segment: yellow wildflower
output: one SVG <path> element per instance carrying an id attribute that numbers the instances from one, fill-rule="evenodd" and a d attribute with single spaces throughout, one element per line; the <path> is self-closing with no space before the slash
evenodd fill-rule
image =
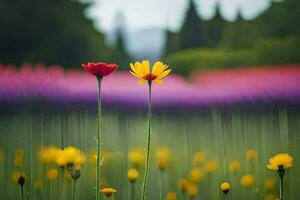
<path id="1" fill-rule="evenodd" d="M 287 153 L 279 153 L 270 158 L 269 162 L 266 167 L 272 170 L 278 170 L 279 166 L 283 166 L 284 170 L 285 169 L 289 168 L 293 166 L 293 158 Z"/>
<path id="2" fill-rule="evenodd" d="M 193 160 L 193 164 L 196 165 L 202 164 L 205 160 L 205 153 L 201 151 L 197 152 L 194 154 Z"/>
<path id="3" fill-rule="evenodd" d="M 53 146 L 48 146 L 50 147 L 45 147 L 40 150 L 39 153 L 39 157 L 41 161 L 45 163 L 49 163 L 55 161 L 55 160 L 57 156 L 58 151 L 59 153 L 59 149 L 57 147 Z"/>
<path id="4" fill-rule="evenodd" d="M 250 174 L 245 174 L 247 175 L 242 176 L 240 180 L 240 184 L 243 186 L 251 186 L 255 183 L 255 179 L 254 175 Z"/>
<path id="5" fill-rule="evenodd" d="M 265 199 L 266 200 L 278 200 L 277 196 L 275 194 L 269 193 L 270 194 L 266 194 Z"/>
<path id="6" fill-rule="evenodd" d="M 144 60 L 140 63 L 141 62 L 130 63 L 130 67 L 131 69 L 130 73 L 140 79 L 139 82 L 143 84 L 144 83 L 153 81 L 157 83 L 163 83 L 163 81 L 162 79 L 166 77 L 171 71 L 170 69 L 166 69 L 169 67 L 165 64 L 164 65 L 161 61 L 157 61 L 153 66 L 151 74 L 150 71 L 150 64 L 148 60 Z"/>
<path id="7" fill-rule="evenodd" d="M 225 193 L 226 194 L 227 194 L 231 187 L 230 183 L 228 182 L 222 182 L 220 185 L 220 187 L 221 191 Z"/>
<path id="8" fill-rule="evenodd" d="M 47 178 L 50 180 L 53 180 L 57 178 L 58 177 L 58 173 L 57 169 L 51 168 L 53 169 L 49 169 L 47 174 Z"/>
<path id="9" fill-rule="evenodd" d="M 177 198 L 177 196 L 175 192 L 168 192 L 167 195 L 167 200 L 176 200 Z"/>
<path id="10" fill-rule="evenodd" d="M 14 165 L 17 167 L 21 167 L 23 163 L 24 153 L 23 149 L 20 148 L 16 150 L 15 153 Z"/>
<path id="11" fill-rule="evenodd" d="M 142 165 L 144 165 L 145 160 L 146 156 L 145 151 L 141 149 L 132 149 L 129 153 L 128 158 L 129 156 L 129 160 L 133 166 L 138 167 Z"/>
<path id="12" fill-rule="evenodd" d="M 21 177 L 23 177 L 26 181 L 26 174 L 23 172 L 18 170 L 14 170 L 11 174 L 11 178 L 12 182 L 16 183 L 17 184 L 18 184 Z"/>
<path id="13" fill-rule="evenodd" d="M 171 159 L 171 151 L 166 147 L 161 147 L 156 150 L 156 158 L 159 169 L 163 170 L 167 167 L 168 167 L 169 164 Z"/>
<path id="14" fill-rule="evenodd" d="M 62 166 L 70 164 L 71 166 L 76 165 L 81 165 L 85 162 L 85 158 L 83 154 L 82 154 L 80 150 L 72 146 L 68 146 L 62 150 L 58 150 L 57 152 L 56 159 L 55 158 L 56 163 L 60 166 Z"/>
<path id="15" fill-rule="evenodd" d="M 37 190 L 43 189 L 42 188 L 43 185 L 41 180 L 36 180 L 34 184 L 34 188 Z"/>
<path id="16" fill-rule="evenodd" d="M 190 181 L 195 182 L 193 183 L 198 183 L 203 179 L 204 175 L 203 171 L 199 168 L 195 168 L 191 169 L 189 173 L 189 177 Z"/>
<path id="17" fill-rule="evenodd" d="M 275 178 L 267 178 L 264 183 L 265 189 L 270 189 L 274 188 L 276 183 Z"/>
<path id="18" fill-rule="evenodd" d="M 255 150 L 251 149 L 247 151 L 246 154 L 246 159 L 248 160 L 252 160 L 256 158 L 257 154 Z"/>
<path id="19" fill-rule="evenodd" d="M 238 170 L 240 167 L 240 162 L 237 160 L 233 160 L 230 164 L 230 171 L 234 172 Z"/>
<path id="20" fill-rule="evenodd" d="M 186 192 L 188 187 L 190 184 L 188 180 L 186 179 L 182 179 L 180 180 L 179 181 L 178 185 L 180 189 L 184 194 Z"/>
<path id="21" fill-rule="evenodd" d="M 198 194 L 198 189 L 195 185 L 191 184 L 193 185 L 189 185 L 189 187 L 187 189 L 187 194 L 191 197 L 197 196 Z"/>
<path id="22" fill-rule="evenodd" d="M 211 160 L 207 162 L 205 166 L 205 171 L 208 172 L 212 172 L 216 170 L 217 168 L 217 163 L 214 161 Z"/>
<path id="23" fill-rule="evenodd" d="M 128 178 L 130 182 L 135 182 L 137 179 L 139 175 L 139 173 L 135 168 L 131 168 L 133 169 L 128 170 Z"/>
<path id="24" fill-rule="evenodd" d="M 113 194 L 117 192 L 116 189 L 112 188 L 102 188 L 104 189 L 100 189 L 101 194 L 102 193 L 107 197 L 109 197 Z"/>

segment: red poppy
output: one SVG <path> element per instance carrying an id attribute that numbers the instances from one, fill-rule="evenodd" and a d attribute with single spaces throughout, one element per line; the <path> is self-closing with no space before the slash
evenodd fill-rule
<path id="1" fill-rule="evenodd" d="M 89 64 L 81 64 L 82 67 L 88 72 L 96 76 L 101 77 L 108 75 L 114 71 L 118 66 L 118 65 L 113 63 L 111 64 L 106 63 L 102 62 L 97 63 L 89 62 L 87 63 Z"/>

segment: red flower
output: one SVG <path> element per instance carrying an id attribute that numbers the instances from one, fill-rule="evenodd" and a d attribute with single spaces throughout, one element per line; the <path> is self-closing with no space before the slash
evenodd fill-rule
<path id="1" fill-rule="evenodd" d="M 81 64 L 82 67 L 88 72 L 98 77 L 102 77 L 108 75 L 114 71 L 118 66 L 118 65 L 113 63 L 111 64 L 106 63 L 102 62 L 97 63 L 89 62 L 87 63 L 89 64 Z"/>

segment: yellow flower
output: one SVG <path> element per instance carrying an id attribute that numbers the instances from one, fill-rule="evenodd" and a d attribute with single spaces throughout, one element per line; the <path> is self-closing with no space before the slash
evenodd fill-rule
<path id="1" fill-rule="evenodd" d="M 270 178 L 266 179 L 264 183 L 265 189 L 270 189 L 274 188 L 276 183 L 275 178 Z"/>
<path id="2" fill-rule="evenodd" d="M 116 189 L 112 188 L 102 188 L 104 189 L 100 189 L 101 194 L 102 193 L 107 197 L 109 197 L 113 194 L 117 192 Z"/>
<path id="3" fill-rule="evenodd" d="M 57 178 L 58 177 L 58 173 L 57 169 L 51 168 L 53 169 L 49 169 L 47 174 L 47 178 L 50 180 L 53 180 Z"/>
<path id="4" fill-rule="evenodd" d="M 26 181 L 26 174 L 25 173 L 18 170 L 14 170 L 11 174 L 11 178 L 12 182 L 13 182 L 17 184 L 18 184 L 21 177 L 23 177 Z"/>
<path id="5" fill-rule="evenodd" d="M 234 172 L 238 170 L 240 167 L 240 162 L 237 160 L 235 160 L 231 162 L 230 165 L 230 171 Z"/>
<path id="6" fill-rule="evenodd" d="M 212 172 L 216 170 L 217 168 L 217 163 L 216 162 L 211 160 L 212 161 L 208 161 L 205 166 L 205 171 L 208 172 Z"/>
<path id="7" fill-rule="evenodd" d="M 226 193 L 230 190 L 231 186 L 229 182 L 222 182 L 220 185 L 221 192 L 222 190 L 225 194 Z"/>
<path id="8" fill-rule="evenodd" d="M 254 175 L 250 174 L 245 174 L 247 175 L 242 176 L 240 180 L 240 184 L 243 186 L 251 186 L 255 183 L 255 179 Z"/>
<path id="9" fill-rule="evenodd" d="M 193 185 L 189 185 L 187 189 L 187 194 L 191 197 L 197 196 L 198 194 L 198 189 L 195 185 L 191 184 Z"/>
<path id="10" fill-rule="evenodd" d="M 180 180 L 179 181 L 178 185 L 180 189 L 184 194 L 186 192 L 188 187 L 190 184 L 188 180 L 186 179 L 182 179 Z"/>
<path id="11" fill-rule="evenodd" d="M 55 161 L 56 157 L 57 157 L 57 153 L 59 153 L 59 149 L 57 147 L 53 146 L 48 146 L 50 147 L 45 147 L 40 150 L 39 153 L 39 157 L 41 161 L 45 163 L 49 163 Z"/>
<path id="12" fill-rule="evenodd" d="M 255 151 L 252 149 L 251 149 L 246 152 L 246 156 L 247 160 L 251 160 L 255 159 L 257 154 L 256 151 Z"/>
<path id="13" fill-rule="evenodd" d="M 128 155 L 129 159 L 129 160 L 133 166 L 138 167 L 142 165 L 144 165 L 145 159 L 146 158 L 145 151 L 141 149 L 132 149 L 129 153 Z"/>
<path id="14" fill-rule="evenodd" d="M 197 152 L 194 154 L 193 160 L 193 164 L 196 165 L 202 164 L 205 160 L 205 153 L 201 151 Z"/>
<path id="15" fill-rule="evenodd" d="M 270 194 L 266 194 L 265 199 L 266 200 L 278 200 L 277 196 L 275 194 L 269 193 Z"/>
<path id="16" fill-rule="evenodd" d="M 167 200 L 176 200 L 177 198 L 177 196 L 175 192 L 168 192 L 167 195 Z"/>
<path id="17" fill-rule="evenodd" d="M 139 175 L 139 173 L 135 168 L 131 168 L 133 169 L 128 170 L 128 178 L 130 182 L 135 182 L 137 179 Z"/>
<path id="18" fill-rule="evenodd" d="M 190 181 L 195 182 L 193 183 L 198 183 L 203 179 L 204 175 L 203 171 L 199 168 L 195 168 L 191 169 L 189 173 L 189 177 Z"/>
<path id="19" fill-rule="evenodd" d="M 165 64 L 164 65 L 161 61 L 157 61 L 153 66 L 151 74 L 150 71 L 150 64 L 148 60 L 144 60 L 140 63 L 141 62 L 130 63 L 130 67 L 131 69 L 130 73 L 140 79 L 139 82 L 139 83 L 143 84 L 144 83 L 153 81 L 157 83 L 163 83 L 163 81 L 162 79 L 166 77 L 171 71 L 170 69 L 166 69 L 169 67 Z"/>
<path id="20" fill-rule="evenodd" d="M 166 147 L 161 147 L 156 150 L 156 156 L 157 162 L 159 169 L 163 170 L 167 167 L 168 167 L 169 164 L 171 160 L 171 151 Z"/>
<path id="21" fill-rule="evenodd" d="M 43 189 L 42 188 L 43 185 L 41 180 L 36 180 L 34 184 L 34 188 L 37 190 Z"/>
<path id="22" fill-rule="evenodd" d="M 21 167 L 23 163 L 23 158 L 18 158 L 16 157 L 14 161 L 14 165 L 17 167 Z"/>
<path id="23" fill-rule="evenodd" d="M 15 152 L 15 156 L 14 165 L 17 167 L 21 167 L 23 163 L 24 153 L 23 149 L 19 148 L 21 149 L 17 149 Z"/>
<path id="24" fill-rule="evenodd" d="M 272 170 L 278 170 L 279 166 L 282 165 L 284 169 L 285 169 L 289 168 L 293 166 L 293 158 L 287 153 L 280 153 L 278 154 L 277 154 L 270 158 L 268 165 L 267 163 L 267 168 L 271 169 Z"/>
<path id="25" fill-rule="evenodd" d="M 56 158 L 55 160 L 57 165 L 62 166 L 69 164 L 72 166 L 73 165 L 81 165 L 85 162 L 85 158 L 83 154 L 82 154 L 80 150 L 72 146 L 68 146 L 62 150 L 58 150 L 56 154 Z"/>

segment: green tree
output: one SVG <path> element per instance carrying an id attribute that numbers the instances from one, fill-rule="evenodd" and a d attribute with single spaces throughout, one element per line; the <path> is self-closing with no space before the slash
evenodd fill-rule
<path id="1" fill-rule="evenodd" d="M 12 63 L 19 64 L 23 62 L 29 62 L 34 63 L 41 62 L 47 64 L 59 64 L 65 66 L 77 66 L 82 62 L 89 60 L 105 60 L 110 53 L 104 44 L 103 35 L 95 30 L 90 20 L 86 19 L 83 13 L 87 5 L 82 4 L 76 1 L 62 0 L 28 0 L 24 1 L 14 0 L 2 0 L 0 3 L 0 22 L 2 29 L 0 33 L 0 62 L 7 63 Z"/>

